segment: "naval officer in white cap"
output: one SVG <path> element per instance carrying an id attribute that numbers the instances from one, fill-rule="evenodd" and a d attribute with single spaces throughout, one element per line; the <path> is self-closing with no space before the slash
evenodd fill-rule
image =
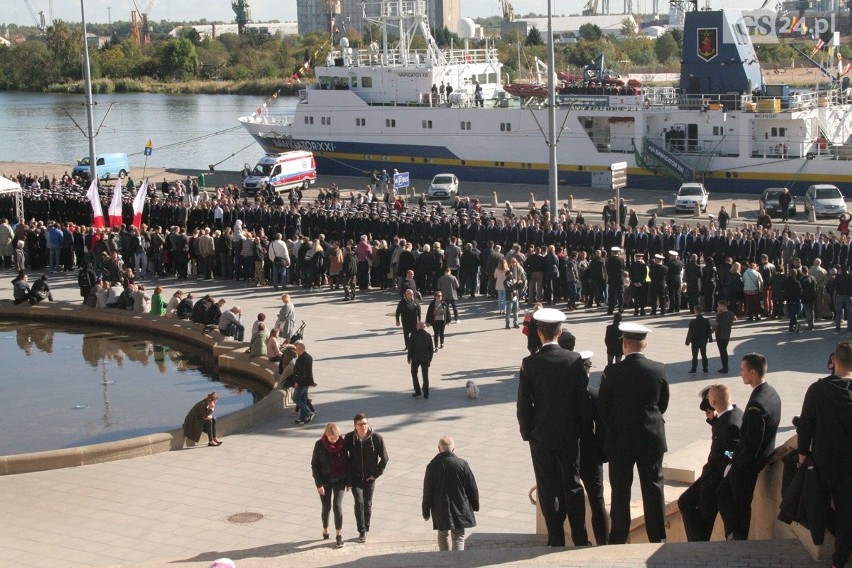
<path id="1" fill-rule="evenodd" d="M 663 542 L 666 537 L 665 529 L 662 460 L 667 449 L 663 416 L 669 403 L 669 388 L 664 364 L 649 360 L 642 352 L 647 346 L 648 327 L 633 323 L 623 323 L 618 327 L 622 333 L 624 359 L 620 362 L 606 367 L 602 375 L 598 404 L 600 417 L 605 426 L 605 445 L 609 463 L 609 475 L 612 492 L 610 517 L 612 525 L 608 544 L 624 544 L 629 534 L 631 490 L 634 464 L 637 468 L 641 486 L 647 536 L 651 543 Z"/>
<path id="2" fill-rule="evenodd" d="M 547 546 L 565 546 L 564 522 L 567 514 L 574 545 L 580 546 L 589 544 L 585 521 L 585 496 L 579 474 L 579 446 L 581 433 L 590 416 L 589 397 L 587 392 L 588 378 L 581 355 L 558 346 L 558 341 L 565 316 L 561 311 L 549 307 L 535 312 L 534 317 L 542 347 L 535 353 L 523 359 L 518 389 L 517 414 L 522 439 L 529 442 L 539 500 L 548 531 Z"/>

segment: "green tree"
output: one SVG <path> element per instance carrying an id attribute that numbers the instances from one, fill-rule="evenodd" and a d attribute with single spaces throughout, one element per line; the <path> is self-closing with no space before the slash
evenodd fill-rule
<path id="1" fill-rule="evenodd" d="M 44 43 L 37 41 L 26 41 L 19 45 L 0 49 L 0 87 L 12 90 L 38 90 L 57 80 L 52 63 L 52 55 Z"/>
<path id="2" fill-rule="evenodd" d="M 110 78 L 118 78 L 129 77 L 133 75 L 133 65 L 128 61 L 124 51 L 118 46 L 111 46 L 110 48 L 99 51 L 92 59 L 98 61 L 99 66 L 102 76 Z"/>
<path id="3" fill-rule="evenodd" d="M 630 60 L 633 64 L 645 66 L 654 64 L 657 60 L 654 49 L 655 45 L 654 40 L 643 36 L 636 36 L 625 39 L 620 46 L 626 59 Z"/>
<path id="4" fill-rule="evenodd" d="M 185 80 L 197 77 L 199 64 L 198 55 L 195 46 L 186 38 L 173 38 L 159 45 L 158 53 L 160 70 L 159 71 L 160 77 L 164 79 Z"/>
<path id="5" fill-rule="evenodd" d="M 595 24 L 587 23 L 580 26 L 578 33 L 581 39 L 588 41 L 597 41 L 603 38 L 603 33 L 600 27 Z"/>
<path id="6" fill-rule="evenodd" d="M 539 31 L 536 27 L 532 27 L 528 33 L 526 37 L 524 45 L 529 46 L 539 46 L 544 44 L 544 42 Z"/>
<path id="7" fill-rule="evenodd" d="M 671 32 L 667 32 L 656 39 L 654 49 L 657 59 L 661 64 L 665 64 L 675 58 L 679 57 L 680 53 L 680 48 Z"/>
<path id="8" fill-rule="evenodd" d="M 629 18 L 625 18 L 621 21 L 622 29 L 622 35 L 630 37 L 636 35 L 637 31 L 636 23 L 633 19 Z"/>
<path id="9" fill-rule="evenodd" d="M 52 62 L 60 77 L 72 80 L 82 80 L 82 41 L 81 32 L 77 29 L 73 29 L 67 24 L 61 20 L 56 20 L 53 25 L 48 28 L 46 33 L 47 39 L 47 46 L 53 58 Z"/>
<path id="10" fill-rule="evenodd" d="M 181 29 L 179 33 L 179 37 L 185 38 L 192 42 L 196 47 L 200 45 L 202 40 L 200 33 L 194 27 L 186 26 Z"/>
<path id="11" fill-rule="evenodd" d="M 681 29 L 672 28 L 666 33 L 670 34 L 677 44 L 679 50 L 682 50 L 683 44 L 683 30 Z"/>

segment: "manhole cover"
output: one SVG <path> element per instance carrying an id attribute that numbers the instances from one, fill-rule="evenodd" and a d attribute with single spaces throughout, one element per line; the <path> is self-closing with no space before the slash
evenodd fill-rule
<path id="1" fill-rule="evenodd" d="M 253 512 L 244 512 L 240 513 L 234 514 L 227 518 L 227 520 L 232 523 L 236 523 L 240 524 L 257 522 L 265 517 L 262 514 Z"/>

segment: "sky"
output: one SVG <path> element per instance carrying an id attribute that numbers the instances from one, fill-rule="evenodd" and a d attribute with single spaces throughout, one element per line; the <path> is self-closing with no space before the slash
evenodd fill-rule
<path id="1" fill-rule="evenodd" d="M 153 20 L 187 21 L 205 18 L 210 21 L 233 21 L 234 16 L 230 0 L 158 0 L 148 16 Z M 107 23 L 111 14 L 112 20 L 129 20 L 133 4 L 133 0 L 85 0 L 87 22 Z M 296 21 L 296 4 L 295 0 L 249 0 L 253 21 L 279 20 L 284 21 Z M 0 24 L 33 25 L 25 4 L 27 0 L 0 0 Z M 499 0 L 461 0 L 462 17 L 484 17 L 501 15 L 501 5 Z M 75 0 L 53 0 L 55 18 L 78 23 L 81 19 L 80 3 Z M 547 10 L 547 0 L 512 0 L 515 13 L 520 15 L 532 12 L 545 14 Z M 553 15 L 566 15 L 580 12 L 586 0 L 554 0 Z M 40 10 L 48 13 L 49 0 L 28 0 L 37 14 Z M 650 12 L 652 5 L 651 0 L 633 0 L 634 7 L 648 8 L 636 10 L 643 13 Z M 712 5 L 717 8 L 720 4 L 730 8 L 739 7 L 734 0 L 713 0 Z M 623 7 L 624 0 L 610 0 L 611 9 L 614 14 Z M 658 0 L 659 9 L 667 11 L 667 0 Z M 136 0 L 140 8 L 152 0 Z M 759 6 L 759 0 L 753 0 L 748 7 L 755 8 Z"/>

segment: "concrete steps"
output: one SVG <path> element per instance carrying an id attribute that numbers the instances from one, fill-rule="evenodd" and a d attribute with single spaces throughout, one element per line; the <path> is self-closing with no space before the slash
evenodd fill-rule
<path id="1" fill-rule="evenodd" d="M 474 529 L 468 535 L 467 550 L 457 553 L 438 553 L 436 541 L 386 541 L 361 544 L 349 540 L 343 548 L 321 542 L 263 547 L 258 549 L 204 552 L 193 558 L 172 559 L 138 565 L 134 568 L 157 568 L 167 565 L 176 565 L 182 568 L 207 568 L 215 559 L 226 557 L 234 561 L 238 568 L 265 568 L 297 566 L 301 568 L 317 568 L 334 566 L 384 568 L 499 566 L 503 568 L 514 567 L 557 566 L 569 568 L 615 568 L 654 567 L 713 568 L 733 566 L 755 568 L 815 568 L 822 565 L 812 560 L 795 540 L 734 542 L 639 544 L 599 547 L 554 549 L 545 547 L 542 537 L 534 535 L 477 534 Z"/>

